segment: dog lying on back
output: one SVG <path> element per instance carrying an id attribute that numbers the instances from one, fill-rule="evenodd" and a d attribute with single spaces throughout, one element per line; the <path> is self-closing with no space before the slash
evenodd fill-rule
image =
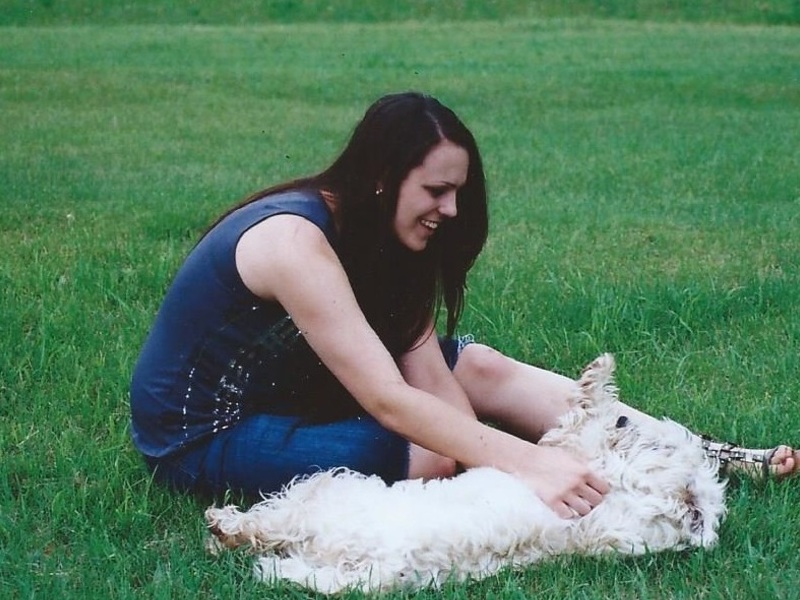
<path id="1" fill-rule="evenodd" d="M 717 477 L 717 464 L 707 457 L 700 440 L 678 424 L 669 420 L 638 422 L 624 415 L 613 381 L 614 359 L 605 353 L 587 367 L 578 383 L 573 407 L 539 443 L 574 450 L 589 458 L 591 468 L 609 483 L 611 489 L 602 502 L 584 518 L 560 519 L 529 488 L 512 476 L 491 468 L 475 468 L 448 480 L 406 480 L 388 487 L 382 480 L 343 469 L 323 472 L 293 482 L 283 490 L 242 513 L 233 506 L 207 509 L 206 516 L 215 548 L 248 545 L 258 554 L 256 574 L 267 581 L 285 579 L 327 594 L 348 588 L 376 591 L 398 588 L 413 589 L 454 579 L 483 578 L 506 568 L 521 568 L 555 555 L 567 553 L 591 554 L 614 552 L 630 554 L 711 546 L 717 541 L 717 528 L 725 515 L 724 484 Z"/>

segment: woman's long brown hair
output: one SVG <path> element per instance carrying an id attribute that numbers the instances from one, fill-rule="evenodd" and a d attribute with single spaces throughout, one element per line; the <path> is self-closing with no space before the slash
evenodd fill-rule
<path id="1" fill-rule="evenodd" d="M 446 334 L 453 335 L 463 310 L 467 274 L 484 245 L 488 231 L 488 219 L 486 185 L 480 153 L 471 132 L 452 111 L 430 96 L 414 92 L 387 95 L 372 104 L 356 127 L 347 145 L 332 165 L 320 173 L 258 191 L 232 210 L 272 194 L 291 189 L 312 189 L 329 191 L 335 199 L 335 210 L 340 227 L 337 252 L 347 274 L 358 302 L 368 321 L 395 359 L 413 347 L 421 338 L 443 302 L 447 311 Z M 457 194 L 457 217 L 444 221 L 422 252 L 413 252 L 399 242 L 393 230 L 393 221 L 400 187 L 410 171 L 420 165 L 431 150 L 445 139 L 466 150 L 469 160 L 466 182 Z"/>

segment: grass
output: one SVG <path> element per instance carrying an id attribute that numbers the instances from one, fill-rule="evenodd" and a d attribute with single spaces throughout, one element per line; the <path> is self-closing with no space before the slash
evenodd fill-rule
<path id="1" fill-rule="evenodd" d="M 327 0 L 231 0 L 227 2 L 199 2 L 195 0 L 141 0 L 134 2 L 122 0 L 0 0 L 0 25 L 109 24 L 228 24 L 241 25 L 259 23 L 426 21 L 514 20 L 518 19 L 587 16 L 622 19 L 777 24 L 800 24 L 800 2 L 796 0 L 766 0 L 759 2 L 743 0 L 541 0 L 534 2 L 515 0 L 405 0 L 401 1 Z"/>
<path id="2" fill-rule="evenodd" d="M 705 432 L 762 445 L 795 440 L 800 343 L 797 291 L 800 284 L 800 152 L 797 145 L 800 119 L 800 33 L 794 27 L 553 17 L 467 22 L 373 22 L 175 24 L 133 18 L 133 25 L 74 16 L 0 28 L 0 223 L 4 253 L 0 268 L 0 597 L 86 598 L 307 597 L 292 587 L 269 588 L 251 580 L 248 557 L 234 553 L 215 560 L 203 552 L 202 502 L 153 488 L 128 439 L 127 386 L 131 367 L 171 275 L 204 227 L 235 200 L 268 183 L 319 168 L 333 156 L 369 101 L 386 91 L 413 88 L 433 92 L 455 108 L 472 127 L 484 151 L 492 201 L 492 238 L 473 274 L 464 330 L 523 359 L 573 375 L 601 350 L 616 352 L 623 396 L 655 414 L 668 414 Z M 467 586 L 449 586 L 445 598 L 791 598 L 800 584 L 798 486 L 740 482 L 729 490 L 730 514 L 716 550 L 627 559 L 565 559 Z M 30 4 L 30 14 L 42 14 L 46 3 Z"/>

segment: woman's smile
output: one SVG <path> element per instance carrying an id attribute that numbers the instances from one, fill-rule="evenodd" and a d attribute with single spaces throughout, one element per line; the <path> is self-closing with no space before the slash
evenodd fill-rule
<path id="1" fill-rule="evenodd" d="M 426 247 L 429 239 L 436 231 L 445 219 L 457 217 L 457 193 L 466 181 L 469 163 L 468 153 L 461 147 L 447 140 L 443 140 L 431 150 L 419 166 L 411 170 L 399 189 L 396 213 L 394 223 L 394 230 L 400 242 L 413 251 L 421 251 Z"/>

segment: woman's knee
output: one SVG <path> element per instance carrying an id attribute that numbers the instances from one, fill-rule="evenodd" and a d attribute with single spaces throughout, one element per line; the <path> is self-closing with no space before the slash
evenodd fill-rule
<path id="1" fill-rule="evenodd" d="M 473 343 L 466 346 L 462 351 L 455 366 L 454 375 L 458 378 L 468 378 L 472 381 L 493 384 L 507 380 L 514 372 L 515 364 L 513 360 L 490 347 L 482 344 Z"/>
<path id="2" fill-rule="evenodd" d="M 419 446 L 412 444 L 410 450 L 408 476 L 409 479 L 427 479 L 446 478 L 454 476 L 457 471 L 457 464 L 455 460 L 437 454 L 427 450 Z"/>

